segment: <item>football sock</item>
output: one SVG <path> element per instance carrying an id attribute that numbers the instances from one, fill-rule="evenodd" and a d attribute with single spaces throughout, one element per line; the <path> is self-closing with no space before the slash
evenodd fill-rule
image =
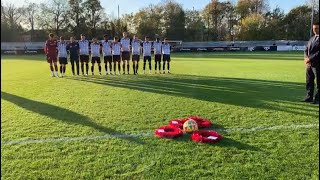
<path id="1" fill-rule="evenodd" d="M 105 71 L 108 72 L 108 68 L 106 63 L 105 66 Z"/>
<path id="2" fill-rule="evenodd" d="M 157 70 L 157 62 L 155 62 L 155 70 Z"/>
<path id="3" fill-rule="evenodd" d="M 93 74 L 94 70 L 94 65 L 92 65 L 91 67 L 91 71 Z"/>
<path id="4" fill-rule="evenodd" d="M 118 71 L 120 74 L 121 68 L 120 63 L 118 63 Z"/>
<path id="5" fill-rule="evenodd" d="M 158 68 L 160 72 L 161 69 L 161 61 L 158 61 Z"/>
<path id="6" fill-rule="evenodd" d="M 136 74 L 138 72 L 139 64 L 137 61 L 136 68 Z"/>
<path id="7" fill-rule="evenodd" d="M 145 70 L 146 64 L 146 62 L 144 62 L 143 66 L 143 70 Z"/>
<path id="8" fill-rule="evenodd" d="M 163 62 L 163 70 L 165 70 L 165 62 Z"/>
<path id="9" fill-rule="evenodd" d="M 99 71 L 101 74 L 101 65 L 100 64 L 98 65 Z"/>
<path id="10" fill-rule="evenodd" d="M 169 72 L 170 68 L 170 62 L 168 62 L 167 65 L 167 69 Z"/>
<path id="11" fill-rule="evenodd" d="M 123 72 L 125 72 L 125 66 L 124 62 L 122 66 Z"/>
<path id="12" fill-rule="evenodd" d="M 74 70 L 74 62 L 71 62 L 72 70 L 73 75 L 75 73 Z"/>
<path id="13" fill-rule="evenodd" d="M 111 74 L 112 68 L 112 64 L 113 63 L 109 62 L 109 68 Z"/>
<path id="14" fill-rule="evenodd" d="M 134 63 L 132 67 L 133 67 L 133 71 L 135 75 L 136 72 L 136 65 Z"/>
<path id="15" fill-rule="evenodd" d="M 77 75 L 79 75 L 79 63 L 77 61 L 76 63 Z"/>
<path id="16" fill-rule="evenodd" d="M 149 69 L 151 72 L 151 62 L 149 62 Z"/>
<path id="17" fill-rule="evenodd" d="M 84 73 L 84 65 L 85 64 L 81 63 L 81 69 L 83 75 Z"/>
<path id="18" fill-rule="evenodd" d="M 127 72 L 129 73 L 130 66 L 128 61 L 127 68 Z"/>
<path id="19" fill-rule="evenodd" d="M 53 73 L 54 70 L 52 65 L 50 65 L 50 69 Z"/>
<path id="20" fill-rule="evenodd" d="M 58 66 L 56 65 L 54 65 L 54 68 L 57 73 L 58 71 Z"/>
<path id="21" fill-rule="evenodd" d="M 86 64 L 86 72 L 88 75 L 89 68 L 89 64 Z"/>
<path id="22" fill-rule="evenodd" d="M 116 71 L 116 63 L 114 63 L 114 74 Z"/>
<path id="23" fill-rule="evenodd" d="M 61 64 L 60 66 L 60 73 L 64 72 L 63 71 L 63 69 L 61 68 L 63 68 Z"/>
<path id="24" fill-rule="evenodd" d="M 63 68 L 63 72 L 65 75 L 66 69 L 66 64 Z"/>

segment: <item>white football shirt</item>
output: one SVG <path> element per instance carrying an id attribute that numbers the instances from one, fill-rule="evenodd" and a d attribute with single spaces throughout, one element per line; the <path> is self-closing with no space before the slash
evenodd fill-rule
<path id="1" fill-rule="evenodd" d="M 140 50 L 141 52 L 140 48 L 141 44 L 140 46 L 140 41 L 138 40 L 134 40 L 132 43 L 132 54 L 135 55 L 140 55 Z"/>
<path id="2" fill-rule="evenodd" d="M 120 43 L 119 42 L 115 42 L 113 43 L 112 44 L 112 54 L 115 55 L 120 55 Z"/>
<path id="3" fill-rule="evenodd" d="M 78 54 L 83 55 L 89 55 L 89 41 L 87 40 L 80 40 L 79 43 L 80 53 Z"/>
<path id="4" fill-rule="evenodd" d="M 159 42 L 154 41 L 153 45 L 154 49 L 154 54 L 160 54 L 161 56 L 161 52 L 162 42 L 159 41 Z"/>
<path id="5" fill-rule="evenodd" d="M 162 53 L 168 55 L 170 55 L 170 44 L 168 43 L 164 43 L 162 46 Z"/>
<path id="6" fill-rule="evenodd" d="M 146 42 L 144 42 L 143 45 L 143 55 L 146 56 L 151 56 L 151 49 L 152 45 L 150 41 Z"/>
<path id="7" fill-rule="evenodd" d="M 120 42 L 122 47 L 121 48 L 122 52 L 125 51 L 125 52 L 129 52 L 130 50 L 130 39 L 128 38 L 122 38 Z"/>
<path id="8" fill-rule="evenodd" d="M 100 57 L 100 44 L 98 43 L 91 43 L 91 56 L 94 57 Z"/>
<path id="9" fill-rule="evenodd" d="M 104 41 L 102 42 L 103 50 L 103 55 L 106 56 L 111 56 L 112 54 L 112 43 L 108 41 Z"/>
<path id="10" fill-rule="evenodd" d="M 66 42 L 58 42 L 58 57 L 67 58 L 67 46 Z"/>

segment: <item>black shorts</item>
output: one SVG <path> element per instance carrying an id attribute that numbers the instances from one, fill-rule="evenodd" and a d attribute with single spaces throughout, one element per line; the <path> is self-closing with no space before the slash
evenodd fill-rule
<path id="1" fill-rule="evenodd" d="M 100 65 L 101 62 L 100 57 L 92 57 L 92 59 L 91 63 L 99 63 Z"/>
<path id="2" fill-rule="evenodd" d="M 163 54 L 163 55 L 163 61 L 168 61 L 169 63 L 171 59 L 170 56 L 171 55 Z"/>
<path id="3" fill-rule="evenodd" d="M 126 51 L 122 52 L 122 60 L 130 60 L 130 52 Z"/>
<path id="4" fill-rule="evenodd" d="M 132 55 L 132 61 L 139 61 L 140 59 L 140 55 Z"/>
<path id="5" fill-rule="evenodd" d="M 104 63 L 112 62 L 112 56 L 111 55 L 109 56 L 104 56 Z"/>
<path id="6" fill-rule="evenodd" d="M 151 62 L 151 56 L 144 56 L 144 61 L 145 63 L 148 59 L 148 62 Z"/>
<path id="7" fill-rule="evenodd" d="M 113 62 L 120 62 L 120 55 L 113 55 Z"/>
<path id="8" fill-rule="evenodd" d="M 67 59 L 68 58 L 60 57 L 59 58 L 59 64 L 68 64 Z"/>
<path id="9" fill-rule="evenodd" d="M 89 55 L 80 55 L 80 62 L 83 63 L 89 63 Z"/>
<path id="10" fill-rule="evenodd" d="M 78 62 L 79 62 L 79 55 L 78 57 L 76 56 L 72 57 L 71 55 L 70 57 L 70 61 L 71 63 Z"/>
<path id="11" fill-rule="evenodd" d="M 161 54 L 155 54 L 155 61 L 161 61 Z"/>

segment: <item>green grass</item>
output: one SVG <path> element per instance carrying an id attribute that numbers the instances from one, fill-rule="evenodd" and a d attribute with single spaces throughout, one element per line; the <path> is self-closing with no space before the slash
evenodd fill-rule
<path id="1" fill-rule="evenodd" d="M 10 142 L 16 140 L 47 139 L 69 137 L 101 136 L 111 134 L 123 135 L 128 134 L 153 133 L 157 127 L 168 124 L 171 119 L 193 115 L 199 115 L 212 120 L 214 129 L 253 128 L 263 126 L 285 126 L 318 124 L 319 114 L 318 107 L 299 102 L 305 95 L 305 74 L 302 53 L 242 53 L 172 54 L 172 75 L 140 75 L 72 77 L 69 64 L 66 78 L 51 78 L 48 65 L 42 56 L 1 56 L 1 142 Z M 1 145 L 1 178 L 6 179 L 224 179 L 288 179 L 292 180 L 319 179 L 319 137 L 318 126 L 313 128 L 264 130 L 247 132 L 235 131 L 222 133 L 224 140 L 213 145 L 193 143 L 187 135 L 174 140 L 162 139 L 152 136 L 126 136 L 101 139 Z M 140 62 L 140 74 L 142 67 L 142 62 Z"/>

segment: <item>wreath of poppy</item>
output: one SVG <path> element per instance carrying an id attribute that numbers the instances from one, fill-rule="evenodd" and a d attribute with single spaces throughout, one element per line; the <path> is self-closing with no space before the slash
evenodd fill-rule
<path id="1" fill-rule="evenodd" d="M 176 127 L 170 126 L 163 126 L 159 127 L 159 128 L 155 130 L 155 135 L 162 138 L 173 138 L 178 137 L 183 135 L 183 131 L 180 129 Z"/>
<path id="2" fill-rule="evenodd" d="M 198 116 L 191 116 L 186 119 L 191 119 L 195 121 L 196 121 L 196 124 L 197 122 L 199 128 L 207 128 L 211 127 L 211 123 L 210 120 L 202 118 Z"/>
<path id="3" fill-rule="evenodd" d="M 191 139 L 196 142 L 205 143 L 214 143 L 220 141 L 222 138 L 222 136 L 218 133 L 216 131 L 208 130 L 202 130 L 200 131 L 195 132 L 191 135 Z"/>
<path id="4" fill-rule="evenodd" d="M 169 122 L 169 124 L 170 126 L 178 128 L 183 129 L 183 124 L 188 120 L 186 119 L 173 119 L 173 120 Z"/>

